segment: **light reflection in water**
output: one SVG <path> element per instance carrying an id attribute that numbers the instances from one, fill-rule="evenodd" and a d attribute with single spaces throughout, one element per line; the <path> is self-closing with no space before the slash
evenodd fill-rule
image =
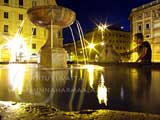
<path id="1" fill-rule="evenodd" d="M 83 68 L 86 68 L 88 72 L 89 76 L 89 83 L 91 88 L 93 88 L 94 78 L 94 74 L 95 70 L 103 70 L 103 67 L 94 65 L 84 65 Z"/>
<path id="2" fill-rule="evenodd" d="M 25 65 L 21 64 L 9 64 L 8 68 L 9 66 L 9 78 L 11 86 L 14 91 L 19 94 L 22 94 L 24 82 L 24 77 L 25 69 Z"/>
<path id="3" fill-rule="evenodd" d="M 97 95 L 98 99 L 100 104 L 104 103 L 107 107 L 107 100 L 108 102 L 107 93 L 107 89 L 105 85 L 104 84 L 104 77 L 101 73 L 101 81 L 99 85 L 98 84 Z"/>
<path id="4" fill-rule="evenodd" d="M 86 66 L 89 73 L 89 83 L 91 88 L 93 88 L 94 76 L 94 65 L 90 65 Z"/>
<path id="5" fill-rule="evenodd" d="M 120 94 L 122 101 L 124 98 L 124 89 L 122 85 L 121 87 Z"/>

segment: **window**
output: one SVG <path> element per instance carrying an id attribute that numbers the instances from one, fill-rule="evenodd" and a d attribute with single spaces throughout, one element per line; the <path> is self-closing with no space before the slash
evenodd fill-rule
<path id="1" fill-rule="evenodd" d="M 150 29 L 150 24 L 146 24 L 146 29 Z"/>
<path id="2" fill-rule="evenodd" d="M 146 35 L 146 38 L 149 38 L 150 36 L 151 35 Z"/>
<path id="3" fill-rule="evenodd" d="M 23 20 L 23 14 L 19 14 L 19 20 Z"/>
<path id="4" fill-rule="evenodd" d="M 140 24 L 138 27 L 138 31 L 141 31 L 142 30 L 142 26 Z"/>
<path id="5" fill-rule="evenodd" d="M 36 44 L 34 42 L 32 45 L 32 49 L 36 49 Z"/>
<path id="6" fill-rule="evenodd" d="M 8 25 L 4 25 L 4 32 L 8 32 Z"/>
<path id="7" fill-rule="evenodd" d="M 4 12 L 4 18 L 8 18 L 8 12 Z"/>
<path id="8" fill-rule="evenodd" d="M 140 19 L 142 19 L 142 14 L 139 14 L 137 17 L 138 21 Z"/>
<path id="9" fill-rule="evenodd" d="M 9 0 L 4 0 L 4 4 L 8 4 L 9 2 Z"/>
<path id="10" fill-rule="evenodd" d="M 37 6 L 37 2 L 36 1 L 32 1 L 32 7 L 33 7 Z"/>
<path id="11" fill-rule="evenodd" d="M 23 6 L 23 0 L 19 0 L 19 6 Z"/>
<path id="12" fill-rule="evenodd" d="M 32 35 L 36 35 L 36 28 L 32 28 Z"/>
<path id="13" fill-rule="evenodd" d="M 62 32 L 60 30 L 58 33 L 59 38 L 60 37 L 62 37 Z"/>

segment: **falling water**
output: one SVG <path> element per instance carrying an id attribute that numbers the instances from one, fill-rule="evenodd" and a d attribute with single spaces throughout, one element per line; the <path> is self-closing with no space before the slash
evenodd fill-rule
<path id="1" fill-rule="evenodd" d="M 84 47 L 85 53 L 87 59 L 88 61 L 88 55 L 86 51 L 86 44 L 83 31 L 81 25 L 79 21 L 77 19 L 77 22 L 78 24 L 82 35 Z"/>
<path id="2" fill-rule="evenodd" d="M 23 26 L 25 22 L 27 19 L 27 17 L 25 17 L 25 18 L 21 23 L 18 30 L 17 31 L 16 35 L 20 35 L 22 31 Z"/>
<path id="3" fill-rule="evenodd" d="M 27 17 L 21 22 L 21 23 L 18 28 L 17 33 L 16 31 L 15 37 L 19 36 L 21 34 L 24 23 L 26 21 Z M 2 48 L 7 45 L 7 44 L 10 40 L 11 39 L 6 36 L 2 34 L 1 36 L 5 39 L 3 40 L 6 40 L 7 43 L 2 46 Z"/>
<path id="4" fill-rule="evenodd" d="M 76 92 L 77 91 L 73 91 L 71 94 L 69 102 L 69 110 L 72 111 L 73 107 L 73 103 Z M 77 85 L 78 79 L 78 77 L 75 77 L 75 78 L 72 89 L 75 90 Z M 72 78 L 73 74 L 73 70 L 75 69 L 71 68 L 74 66 L 71 66 L 70 75 Z M 78 72 L 79 71 L 75 70 L 75 76 L 78 76 Z"/>
<path id="5" fill-rule="evenodd" d="M 53 47 L 53 19 L 51 19 L 51 29 L 50 27 L 51 31 L 51 50 Z M 51 10 L 51 17 L 53 18 L 54 13 L 53 12 L 52 8 Z"/>
<path id="6" fill-rule="evenodd" d="M 29 46 L 32 47 L 32 44 L 33 34 L 35 30 L 36 29 L 32 29 L 31 37 L 29 42 Z"/>
<path id="7" fill-rule="evenodd" d="M 86 54 L 84 42 L 84 36 L 82 30 L 82 29 L 79 22 L 76 20 L 76 23 L 79 35 L 82 48 L 83 56 L 85 65 L 87 61 L 86 60 L 87 57 Z"/>
<path id="8" fill-rule="evenodd" d="M 78 63 L 78 57 L 76 44 L 75 39 L 72 28 L 70 26 L 69 28 L 71 32 L 72 37 L 74 45 L 75 52 L 77 60 L 77 65 Z"/>
<path id="9" fill-rule="evenodd" d="M 21 25 L 20 23 L 19 27 L 13 39 L 7 42 L 9 43 L 6 44 L 10 50 L 11 54 L 11 58 L 10 62 L 16 62 L 16 58 L 17 54 L 21 52 L 22 50 L 22 46 L 25 46 L 24 51 L 26 49 L 26 45 L 24 41 L 22 39 L 21 34 L 24 23 L 26 21 L 27 17 L 21 22 Z"/>

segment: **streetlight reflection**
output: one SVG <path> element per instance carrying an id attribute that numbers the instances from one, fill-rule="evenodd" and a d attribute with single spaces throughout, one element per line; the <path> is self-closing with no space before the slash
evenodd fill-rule
<path id="1" fill-rule="evenodd" d="M 97 96 L 100 104 L 104 103 L 107 107 L 107 100 L 108 102 L 107 93 L 107 89 L 105 85 L 104 84 L 104 77 L 105 76 L 101 75 L 101 81 L 99 85 L 98 84 L 97 95 Z"/>

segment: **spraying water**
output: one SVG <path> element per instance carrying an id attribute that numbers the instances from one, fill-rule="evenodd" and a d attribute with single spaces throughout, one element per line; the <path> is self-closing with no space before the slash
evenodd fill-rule
<path id="1" fill-rule="evenodd" d="M 76 23 L 79 35 L 82 48 L 82 50 L 84 61 L 85 65 L 87 63 L 86 58 L 87 58 L 85 50 L 84 40 L 84 36 L 82 30 L 82 29 L 78 21 L 76 19 Z"/>
<path id="2" fill-rule="evenodd" d="M 78 63 L 78 57 L 76 44 L 75 39 L 72 28 L 70 26 L 69 28 L 71 32 L 72 37 L 74 45 L 75 52 L 77 60 L 77 65 Z"/>
<path id="3" fill-rule="evenodd" d="M 23 55 L 25 59 L 26 57 L 27 59 L 28 53 L 28 52 L 26 44 L 22 36 L 21 35 L 22 29 L 25 22 L 27 18 L 27 16 L 21 23 L 19 26 L 19 27 L 13 39 L 9 41 L 8 40 L 8 44 L 7 42 L 6 45 L 10 51 L 11 55 L 10 63 L 11 62 L 16 62 L 18 58 L 16 57 L 19 57 L 19 61 L 21 61 Z"/>

